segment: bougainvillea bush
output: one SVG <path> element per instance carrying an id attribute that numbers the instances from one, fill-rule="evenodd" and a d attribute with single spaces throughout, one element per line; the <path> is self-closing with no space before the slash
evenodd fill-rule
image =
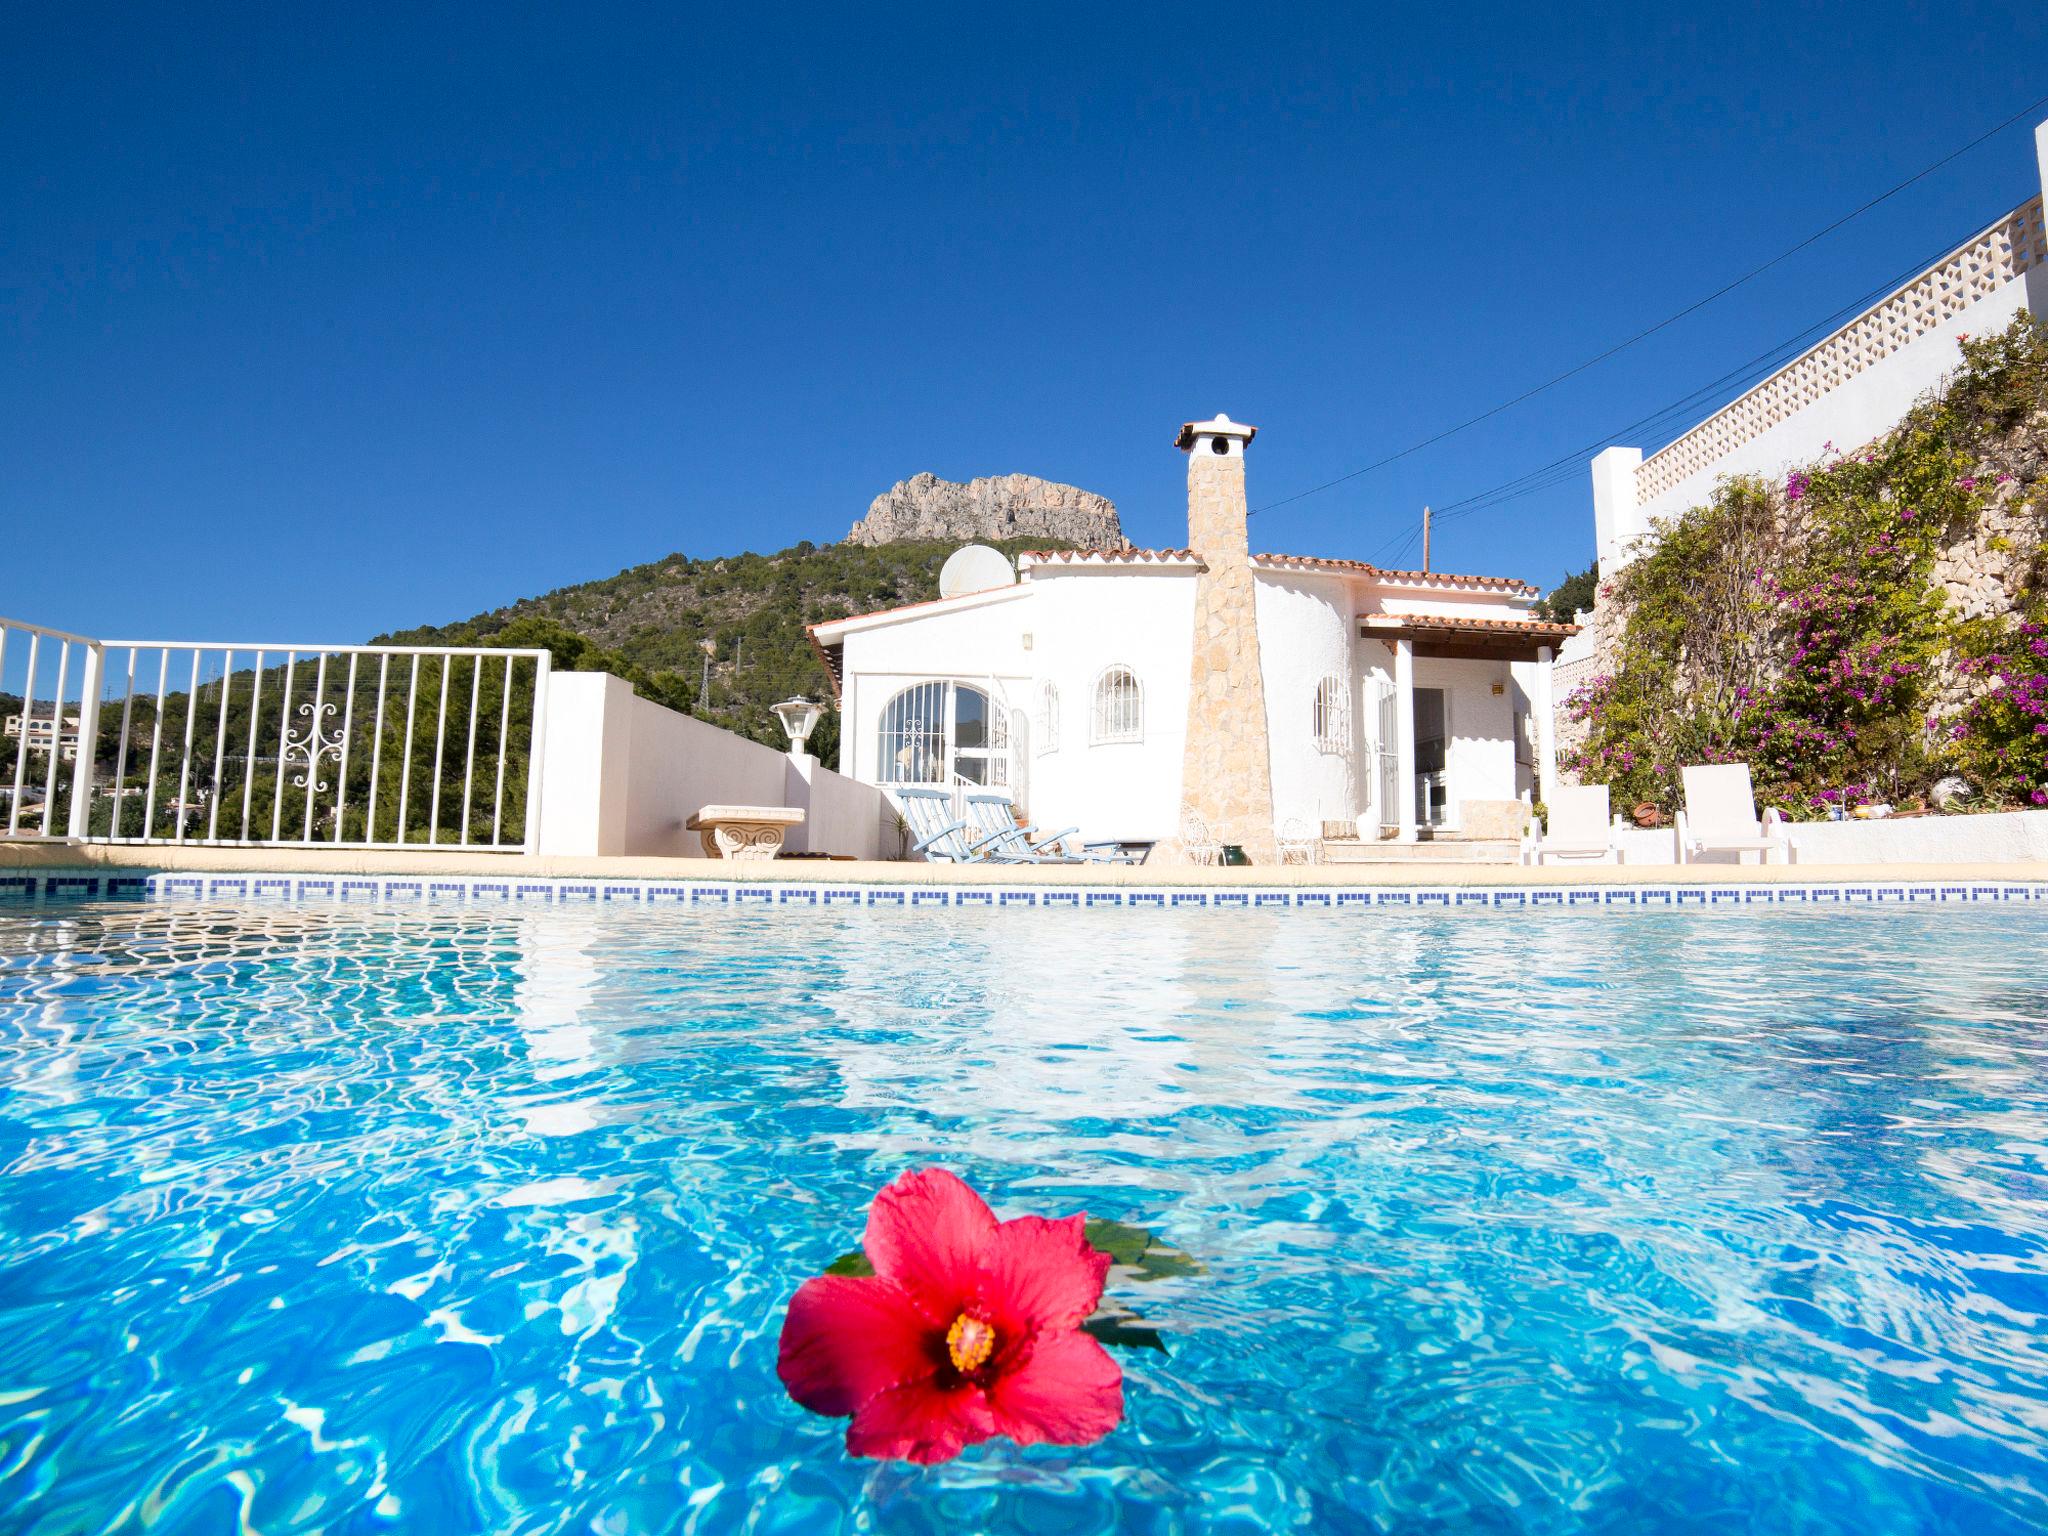
<path id="1" fill-rule="evenodd" d="M 1710 501 L 1673 520 L 1599 591 L 1622 615 L 1609 667 L 1565 700 L 1583 735 L 1562 760 L 1583 781 L 1610 784 L 1617 802 L 1677 806 L 1682 765 L 1748 761 L 1761 802 L 1805 818 L 1867 803 L 1913 804 L 1945 775 L 1960 775 L 1983 808 L 2048 804 L 2048 486 L 2048 328 L 2023 312 L 2001 335 L 1963 341 L 1963 367 L 1882 441 L 1793 470 L 1776 486 L 1746 477 L 1721 482 Z M 1991 508 L 2023 541 L 1991 537 L 2009 581 L 1994 612 L 1963 616 L 1939 579 L 1945 556 L 1983 539 Z"/>

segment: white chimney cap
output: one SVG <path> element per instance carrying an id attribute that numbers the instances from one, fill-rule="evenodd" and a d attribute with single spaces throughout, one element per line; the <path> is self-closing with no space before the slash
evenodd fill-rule
<path id="1" fill-rule="evenodd" d="M 1183 423 L 1174 446 L 1184 450 L 1192 448 L 1199 437 L 1218 437 L 1238 439 L 1247 444 L 1256 434 L 1258 428 L 1232 421 L 1224 414 L 1220 413 L 1209 421 Z"/>

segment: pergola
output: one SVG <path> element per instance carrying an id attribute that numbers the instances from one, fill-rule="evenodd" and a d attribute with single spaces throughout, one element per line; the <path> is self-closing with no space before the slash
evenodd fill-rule
<path id="1" fill-rule="evenodd" d="M 1414 659 L 1419 658 L 1539 663 L 1530 707 L 1537 720 L 1539 797 L 1548 798 L 1556 783 L 1554 711 L 1550 669 L 1557 647 L 1579 627 L 1568 623 L 1473 616 L 1372 614 L 1360 618 L 1360 635 L 1384 642 L 1392 654 L 1396 705 L 1396 778 L 1399 785 L 1398 812 L 1401 841 L 1414 841 L 1418 831 L 1412 785 L 1415 778 L 1414 701 Z"/>

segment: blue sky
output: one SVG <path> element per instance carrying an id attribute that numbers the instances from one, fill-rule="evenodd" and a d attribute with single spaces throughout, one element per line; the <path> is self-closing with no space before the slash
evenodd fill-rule
<path id="1" fill-rule="evenodd" d="M 671 552 L 705 555 L 840 538 L 876 492 L 922 469 L 953 478 L 1024 470 L 1109 494 L 1142 544 L 1185 534 L 1177 423 L 1221 410 L 1262 427 L 1250 468 L 1254 507 L 1334 478 L 1513 396 L 1716 288 L 2048 92 L 2042 6 L 1830 6 L 1279 8 L 666 7 L 480 8 L 15 9 L 0 76 L 0 612 L 97 634 L 336 642 L 474 611 Z M 1668 332 L 1446 443 L 1254 519 L 1255 546 L 1297 553 L 1388 556 L 1428 501 L 1444 507 L 1597 440 L 1784 341 L 2032 195 L 2032 143 L 2024 123 Z M 1536 494 L 1443 525 L 1437 565 L 1553 581 L 1591 556 L 1587 479 L 1579 471 Z"/>

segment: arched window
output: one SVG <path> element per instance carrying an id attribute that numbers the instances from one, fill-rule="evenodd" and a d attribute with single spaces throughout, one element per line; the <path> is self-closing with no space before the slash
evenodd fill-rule
<path id="1" fill-rule="evenodd" d="M 946 784 L 958 781 L 1002 787 L 1008 783 L 1009 730 L 1006 713 L 984 691 L 964 683 L 930 681 L 913 685 L 896 695 L 883 709 L 878 734 L 877 782 L 884 784 Z"/>
<path id="2" fill-rule="evenodd" d="M 1036 751 L 1039 755 L 1056 751 L 1059 745 L 1060 713 L 1060 697 L 1058 688 L 1052 681 L 1041 684 L 1038 710 Z"/>
<path id="3" fill-rule="evenodd" d="M 1126 666 L 1113 665 L 1098 675 L 1094 690 L 1090 743 L 1097 744 L 1140 741 L 1143 734 L 1143 703 L 1141 686 L 1134 672 Z"/>
<path id="4" fill-rule="evenodd" d="M 1317 684 L 1312 713 L 1312 727 L 1315 744 L 1320 752 L 1340 755 L 1348 751 L 1350 744 L 1350 728 L 1347 692 L 1343 683 L 1335 676 L 1326 676 Z"/>

